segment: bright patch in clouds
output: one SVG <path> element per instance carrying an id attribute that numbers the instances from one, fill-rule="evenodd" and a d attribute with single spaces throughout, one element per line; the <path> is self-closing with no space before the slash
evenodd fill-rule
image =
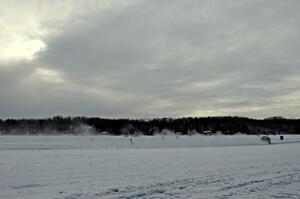
<path id="1" fill-rule="evenodd" d="M 29 60 L 27 61 L 33 60 L 36 53 L 42 50 L 45 50 L 46 46 L 46 45 L 42 40 L 36 39 L 32 39 L 20 36 L 17 36 L 10 41 L 8 41 L 0 43 L 1 47 L 0 52 L 0 60 L 2 61 Z"/>
<path id="2" fill-rule="evenodd" d="M 91 0 L 84 2 L 77 0 L 69 1 L 71 0 L 63 0 L 59 1 L 55 0 L 51 1 L 29 0 L 31 1 L 12 0 L 8 1 L 0 0 L 1 5 L 0 12 L 0 61 L 5 62 L 24 60 L 28 61 L 33 60 L 38 52 L 46 49 L 47 45 L 45 39 L 56 36 L 63 33 L 75 24 L 87 24 L 81 18 L 97 11 L 97 15 L 101 15 L 105 10 L 110 8 L 115 5 L 119 5 L 117 9 L 121 9 L 128 4 L 128 1 L 121 1 L 117 0 L 111 1 L 99 1 Z"/>
<path id="3" fill-rule="evenodd" d="M 52 83 L 60 83 L 64 82 L 62 75 L 59 72 L 52 70 L 44 68 L 38 68 L 34 71 L 33 76 L 34 78 L 39 79 L 43 81 L 49 82 Z"/>

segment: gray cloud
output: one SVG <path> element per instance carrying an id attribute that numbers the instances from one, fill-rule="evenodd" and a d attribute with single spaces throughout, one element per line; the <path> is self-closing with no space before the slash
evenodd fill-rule
<path id="1" fill-rule="evenodd" d="M 89 2 L 89 6 L 76 6 L 61 25 L 57 19 L 43 24 L 44 27 L 51 27 L 51 33 L 41 37 L 47 48 L 35 54 L 35 59 L 25 62 L 0 64 L 0 91 L 6 95 L 0 101 L 1 117 L 36 117 L 60 114 L 67 115 L 87 115 L 109 117 L 143 117 L 172 116 L 236 115 L 256 117 L 267 117 L 273 115 L 282 115 L 288 117 L 299 117 L 297 110 L 300 106 L 300 82 L 299 57 L 300 47 L 298 37 L 300 29 L 300 16 L 298 12 L 300 4 L 297 0 L 282 1 L 278 0 L 261 1 L 257 0 L 227 1 L 200 1 L 196 0 L 182 1 L 176 0 L 171 2 L 156 0 L 152 1 L 115 1 L 104 9 L 95 2 Z"/>

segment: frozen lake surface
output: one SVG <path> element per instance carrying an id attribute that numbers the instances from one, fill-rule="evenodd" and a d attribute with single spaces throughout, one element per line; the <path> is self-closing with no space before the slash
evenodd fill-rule
<path id="1" fill-rule="evenodd" d="M 78 199 L 157 198 L 264 198 L 300 198 L 300 136 L 286 135 L 284 140 L 280 141 L 278 136 L 271 136 L 272 141 L 271 145 L 261 142 L 257 136 L 179 136 L 168 136 L 140 137 L 132 138 L 132 144 L 128 137 L 98 136 L 0 136 L 0 199 Z"/>

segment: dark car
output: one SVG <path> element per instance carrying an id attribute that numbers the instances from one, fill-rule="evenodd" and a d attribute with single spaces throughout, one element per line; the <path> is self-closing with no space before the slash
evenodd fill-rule
<path id="1" fill-rule="evenodd" d="M 262 136 L 261 139 L 261 141 L 267 142 L 267 143 L 271 144 L 271 140 L 270 137 L 266 136 Z"/>

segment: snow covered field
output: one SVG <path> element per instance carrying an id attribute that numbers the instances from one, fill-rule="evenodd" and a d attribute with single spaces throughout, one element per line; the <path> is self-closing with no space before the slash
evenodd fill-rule
<path id="1" fill-rule="evenodd" d="M 179 136 L 166 136 L 142 137 L 132 138 L 132 144 L 128 137 L 96 136 L 0 136 L 0 199 L 71 199 L 161 198 L 295 198 L 300 199 L 300 136 L 286 135 L 284 141 L 279 141 L 279 136 L 271 137 L 273 144 L 269 145 L 261 142 L 257 136 Z"/>

